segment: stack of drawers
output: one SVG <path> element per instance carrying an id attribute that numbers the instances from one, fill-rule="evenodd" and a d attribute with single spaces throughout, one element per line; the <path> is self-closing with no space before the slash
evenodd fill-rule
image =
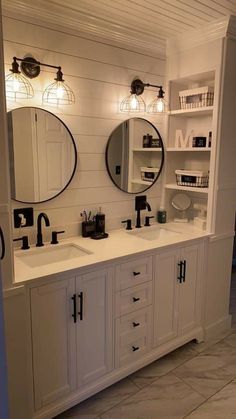
<path id="1" fill-rule="evenodd" d="M 149 351 L 151 346 L 152 326 L 152 256 L 135 259 L 130 262 L 120 264 L 116 267 L 115 290 L 116 288 L 115 299 L 115 359 L 116 367 L 122 366 L 133 361 L 142 356 L 145 352 Z"/>

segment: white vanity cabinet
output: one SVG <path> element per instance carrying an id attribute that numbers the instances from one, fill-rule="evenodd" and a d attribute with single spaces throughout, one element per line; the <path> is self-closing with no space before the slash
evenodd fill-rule
<path id="1" fill-rule="evenodd" d="M 201 278 L 203 271 L 203 244 L 196 244 L 180 248 L 161 252 L 156 256 L 155 265 L 155 278 L 154 285 L 155 289 L 154 314 L 154 345 L 157 346 L 165 343 L 179 336 L 187 335 L 191 331 L 200 326 L 201 318 Z"/>
<path id="2" fill-rule="evenodd" d="M 31 289 L 31 308 L 33 365 L 35 409 L 39 409 L 68 395 L 77 388 L 97 379 L 112 369 L 112 279 L 110 269 L 87 273 L 80 276 L 55 280 L 45 285 L 35 287 Z"/>

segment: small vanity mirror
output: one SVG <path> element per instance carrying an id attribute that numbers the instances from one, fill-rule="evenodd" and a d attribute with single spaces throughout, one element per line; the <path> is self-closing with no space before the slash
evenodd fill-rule
<path id="1" fill-rule="evenodd" d="M 8 132 L 10 156 L 11 190 L 11 196 L 14 200 L 26 203 L 37 203 L 49 200 L 60 194 L 68 185 L 72 179 L 76 168 L 77 160 L 77 153 L 75 143 L 69 130 L 63 122 L 57 117 L 51 113 L 42 109 L 34 107 L 21 107 L 8 112 Z"/>
<path id="2" fill-rule="evenodd" d="M 137 193 L 144 192 L 156 182 L 161 172 L 164 161 L 164 151 L 162 139 L 159 132 L 149 121 L 141 118 L 132 118 L 121 123 L 111 134 L 108 141 L 106 151 L 106 165 L 109 175 L 116 186 L 123 191 L 130 193 Z"/>
<path id="3" fill-rule="evenodd" d="M 179 216 L 174 218 L 174 221 L 177 222 L 188 222 L 188 218 L 186 216 L 186 210 L 190 207 L 191 203 L 191 200 L 188 195 L 180 193 L 176 194 L 175 194 L 172 199 L 172 206 L 176 209 Z"/>

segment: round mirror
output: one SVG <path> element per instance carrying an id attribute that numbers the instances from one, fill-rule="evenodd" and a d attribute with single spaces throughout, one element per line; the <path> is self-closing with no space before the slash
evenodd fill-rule
<path id="1" fill-rule="evenodd" d="M 51 113 L 42 109 L 34 107 L 22 107 L 8 112 L 8 131 L 10 158 L 11 198 L 17 201 L 27 203 L 38 203 L 50 200 L 60 194 L 69 184 L 75 172 L 77 161 L 77 153 L 75 143 L 69 130 L 63 122 L 57 117 Z"/>
<path id="2" fill-rule="evenodd" d="M 123 191 L 130 193 L 137 193 L 144 192 L 156 182 L 161 172 L 164 161 L 164 149 L 162 139 L 160 134 L 153 124 L 146 120 L 141 118 L 132 118 L 121 123 L 112 133 L 109 138 L 106 149 L 106 165 L 109 175 L 116 186 Z"/>
<path id="3" fill-rule="evenodd" d="M 174 208 L 178 211 L 180 216 L 175 218 L 174 217 L 174 221 L 179 222 L 188 222 L 188 220 L 186 217 L 186 210 L 190 207 L 191 203 L 191 200 L 188 195 L 180 193 L 173 195 L 172 201 L 171 203 Z"/>

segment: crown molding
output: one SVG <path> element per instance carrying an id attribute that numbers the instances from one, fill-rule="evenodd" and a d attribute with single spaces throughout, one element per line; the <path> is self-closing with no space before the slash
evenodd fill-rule
<path id="1" fill-rule="evenodd" d="M 179 35 L 174 38 L 167 39 L 167 48 L 166 55 L 168 56 L 172 54 L 196 47 L 200 45 L 208 43 L 221 38 L 228 37 L 236 40 L 236 17 L 232 15 L 226 17 L 223 19 L 213 21 L 206 26 L 204 26 L 199 29 L 190 31 L 186 33 Z"/>
<path id="2" fill-rule="evenodd" d="M 30 3 L 30 8 L 26 1 L 18 0 L 2 0 L 2 6 L 3 16 L 8 17 L 43 26 L 57 30 L 62 30 L 67 33 L 71 33 L 78 36 L 85 36 L 90 39 L 116 46 L 122 47 L 128 49 L 134 49 L 145 54 L 160 57 L 165 57 L 166 53 L 166 40 L 144 31 L 141 27 L 139 32 L 127 27 L 116 24 L 108 20 L 95 17 L 77 10 L 70 9 L 67 5 L 63 6 L 54 4 L 47 3 L 47 9 L 43 8 L 44 1 L 40 0 Z"/>

